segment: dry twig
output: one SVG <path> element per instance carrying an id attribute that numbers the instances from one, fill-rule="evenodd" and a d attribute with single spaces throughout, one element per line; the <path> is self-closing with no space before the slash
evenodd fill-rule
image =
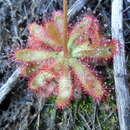
<path id="1" fill-rule="evenodd" d="M 120 125 L 120 129 L 123 130 L 130 130 L 130 96 L 130 92 L 128 87 L 127 78 L 126 66 L 125 57 L 124 41 L 123 36 L 123 17 L 122 13 L 123 9 L 123 0 L 113 0 L 112 3 L 112 37 L 117 40 L 119 41 L 118 52 L 119 53 L 114 56 L 114 74 L 115 84 L 116 98 L 118 110 L 119 121 Z"/>
<path id="2" fill-rule="evenodd" d="M 5 99 L 6 95 L 10 92 L 13 87 L 13 83 L 16 82 L 16 81 L 18 78 L 21 71 L 20 72 L 20 68 L 18 68 L 18 69 L 14 71 L 14 72 L 4 85 L 0 88 L 0 103 Z"/>

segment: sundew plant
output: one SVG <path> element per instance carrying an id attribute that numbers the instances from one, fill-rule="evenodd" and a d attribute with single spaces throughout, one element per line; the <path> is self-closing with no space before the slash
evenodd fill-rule
<path id="1" fill-rule="evenodd" d="M 48 97 L 52 95 L 57 95 L 56 102 L 56 106 L 61 109 L 67 106 L 73 98 L 73 94 L 75 89 L 79 90 L 81 89 L 84 93 L 88 94 L 98 101 L 102 100 L 106 94 L 106 87 L 101 79 L 96 76 L 96 72 L 88 65 L 87 61 L 83 64 L 83 59 L 95 60 L 99 62 L 106 61 L 112 57 L 116 50 L 116 41 L 107 38 L 102 34 L 100 29 L 100 25 L 96 17 L 91 15 L 85 14 L 83 18 L 78 22 L 70 28 L 68 27 L 67 8 L 67 1 L 64 1 L 64 11 L 58 11 L 52 12 L 52 19 L 40 25 L 34 22 L 28 25 L 29 32 L 29 36 L 26 48 L 19 49 L 15 50 L 14 56 L 16 60 L 17 60 L 21 63 L 22 75 L 28 77 L 29 79 L 28 87 L 33 91 L 44 97 Z"/>

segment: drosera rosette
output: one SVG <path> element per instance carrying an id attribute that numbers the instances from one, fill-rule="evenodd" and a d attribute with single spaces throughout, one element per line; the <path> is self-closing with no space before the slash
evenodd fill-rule
<path id="1" fill-rule="evenodd" d="M 74 90 L 80 85 L 73 84 L 72 80 L 76 80 L 80 84 L 81 88 L 84 92 L 88 94 L 98 101 L 101 101 L 105 96 L 107 94 L 105 85 L 103 85 L 103 81 L 96 76 L 96 72 L 86 65 L 81 62 L 81 59 L 88 58 L 86 59 L 101 60 L 106 60 L 112 58 L 116 50 L 116 42 L 105 37 L 101 34 L 100 30 L 100 26 L 98 20 L 94 16 L 86 14 L 81 21 L 77 23 L 71 28 L 67 28 L 67 35 L 68 39 L 66 43 L 64 41 L 64 33 L 65 29 L 64 22 L 64 15 L 63 11 L 57 11 L 52 13 L 52 18 L 49 22 L 45 22 L 45 23 L 41 25 L 34 23 L 28 25 L 29 33 L 29 39 L 27 43 L 27 48 L 16 50 L 14 55 L 16 59 L 17 59 L 23 63 L 22 67 L 22 71 L 23 75 L 29 77 L 29 89 L 35 92 L 40 94 L 41 96 L 48 97 L 53 94 L 57 96 L 56 103 L 57 107 L 62 109 L 66 107 L 72 101 Z"/>

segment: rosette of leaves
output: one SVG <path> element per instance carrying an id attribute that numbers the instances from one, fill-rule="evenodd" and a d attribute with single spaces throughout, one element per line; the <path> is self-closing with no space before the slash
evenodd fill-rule
<path id="1" fill-rule="evenodd" d="M 92 59 L 98 61 L 110 59 L 113 55 L 115 51 L 115 41 L 107 38 L 103 36 L 100 31 L 100 26 L 98 20 L 93 16 L 89 15 L 85 15 L 81 21 L 76 23 L 72 28 L 68 28 L 67 35 L 68 33 L 68 40 L 66 44 L 63 42 L 64 38 L 64 28 L 63 11 L 57 11 L 52 14 L 52 18 L 48 21 L 41 25 L 35 23 L 29 24 L 28 28 L 29 30 L 29 36 L 27 44 L 27 47 L 23 49 L 19 49 L 15 51 L 15 58 L 19 60 L 22 64 L 22 71 L 21 73 L 29 78 L 29 83 L 28 87 L 32 90 L 38 93 L 42 96 L 47 97 L 53 94 L 57 96 L 56 100 L 56 104 L 58 108 L 63 108 L 69 104 L 73 96 L 74 90 L 80 86 L 83 91 L 91 96 L 98 101 L 102 100 L 106 93 L 106 90 L 104 86 L 102 81 L 96 76 L 96 72 L 92 70 L 88 66 L 83 64 L 80 60 L 85 58 Z M 73 82 L 78 81 L 76 84 Z"/>

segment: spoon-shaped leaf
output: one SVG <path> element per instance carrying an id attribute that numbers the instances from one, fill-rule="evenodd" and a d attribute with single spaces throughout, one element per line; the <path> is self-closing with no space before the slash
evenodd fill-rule
<path id="1" fill-rule="evenodd" d="M 40 62 L 46 59 L 50 58 L 54 58 L 58 55 L 57 54 L 56 52 L 50 52 L 46 50 L 31 49 L 19 49 L 21 50 L 17 50 L 15 53 L 16 60 L 17 59 L 18 59 L 24 62 Z"/>
<path id="2" fill-rule="evenodd" d="M 85 16 L 81 21 L 74 26 L 69 36 L 68 47 L 69 51 L 73 51 L 72 50 L 79 45 L 86 44 L 84 43 L 89 42 L 88 31 L 91 26 L 93 19 L 89 16 Z"/>
<path id="3" fill-rule="evenodd" d="M 57 100 L 56 98 L 56 103 L 57 107 L 62 109 L 67 105 L 69 104 L 73 93 L 72 84 L 70 72 L 71 71 L 67 70 L 63 72 L 62 75 L 61 74 L 58 80 L 57 80 L 59 84 L 58 91 Z"/>
<path id="4" fill-rule="evenodd" d="M 115 46 L 116 46 L 115 44 L 107 43 L 103 44 L 100 46 L 98 46 L 95 48 L 88 43 L 89 44 L 85 43 L 87 44 L 80 45 L 78 46 L 74 49 L 73 50 L 71 54 L 72 54 L 72 57 L 81 58 L 88 57 L 86 58 L 101 59 L 105 59 L 110 58 L 112 57 L 114 52 L 115 52 Z"/>
<path id="5" fill-rule="evenodd" d="M 82 85 L 83 90 L 87 93 L 93 97 L 97 100 L 101 100 L 103 97 L 105 93 L 105 88 L 103 86 L 102 82 L 98 79 L 97 78 L 93 72 L 88 68 L 82 64 L 75 60 L 73 60 L 72 64 L 72 68 L 74 72 L 77 76 L 77 77 L 79 80 L 79 81 Z"/>
<path id="6" fill-rule="evenodd" d="M 51 47 L 54 47 L 60 43 L 58 41 L 58 43 L 54 40 L 56 39 L 52 39 L 54 38 L 49 36 L 52 36 L 54 32 L 53 32 L 55 28 L 54 24 L 51 24 L 52 27 L 53 25 L 53 30 L 52 32 L 50 27 L 49 29 L 50 30 L 46 30 L 45 27 L 44 27 L 41 25 L 35 24 L 37 23 L 33 23 L 29 25 L 29 31 L 31 36 L 40 41 L 41 41 Z M 51 27 L 47 25 L 49 25 L 50 24 L 46 23 L 44 26 Z M 49 32 L 48 31 L 51 31 L 51 33 Z"/>
<path id="7" fill-rule="evenodd" d="M 36 73 L 36 75 L 32 78 L 30 83 L 29 84 L 29 88 L 33 90 L 37 90 L 43 88 L 41 87 L 45 85 L 45 84 L 55 78 L 53 77 L 55 76 L 52 72 L 44 70 L 39 71 L 41 72 Z"/>
<path id="8" fill-rule="evenodd" d="M 63 44 L 64 37 L 63 33 L 64 35 L 64 27 L 63 29 L 64 24 L 64 20 L 63 11 L 57 11 L 53 13 L 53 19 L 55 24 L 57 28 L 59 33 L 61 34 L 59 38 L 60 38 L 60 39 Z"/>

